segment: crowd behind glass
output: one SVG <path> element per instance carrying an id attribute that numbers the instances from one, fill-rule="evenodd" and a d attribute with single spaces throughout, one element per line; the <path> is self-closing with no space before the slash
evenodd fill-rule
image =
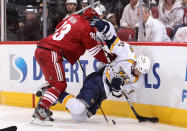
<path id="1" fill-rule="evenodd" d="M 7 24 L 6 29 L 7 35 L 6 41 L 37 41 L 43 37 L 43 0 L 7 0 L 6 7 L 6 20 Z M 137 41 L 138 39 L 137 34 L 138 36 L 138 15 L 137 17 L 138 0 L 100 0 L 102 5 L 99 7 L 102 13 L 102 18 L 107 20 L 111 22 L 114 26 L 118 34 L 123 37 L 123 30 L 130 29 L 127 32 L 133 31 L 132 36 L 130 32 L 126 37 L 125 41 Z M 179 28 L 185 28 L 187 25 L 187 15 L 186 17 L 187 1 L 185 0 L 143 0 L 143 3 L 149 6 L 151 12 L 151 16 L 155 19 L 159 20 L 165 27 L 167 31 L 167 35 L 168 35 L 172 41 L 176 33 Z M 52 34 L 55 30 L 56 25 L 62 20 L 70 15 L 75 12 L 85 7 L 90 4 L 88 0 L 47 0 L 47 35 Z M 129 12 L 132 17 L 127 16 Z"/>

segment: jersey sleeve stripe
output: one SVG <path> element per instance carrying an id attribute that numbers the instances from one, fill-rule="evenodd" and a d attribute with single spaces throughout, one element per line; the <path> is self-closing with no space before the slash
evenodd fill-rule
<path id="1" fill-rule="evenodd" d="M 97 45 L 96 46 L 88 50 L 94 57 L 102 48 L 101 46 Z"/>
<path id="2" fill-rule="evenodd" d="M 118 43 L 120 39 L 117 37 L 113 44 L 111 46 L 110 50 L 112 53 L 112 49 L 113 50 L 115 45 L 117 44 L 115 43 Z"/>
<path id="3" fill-rule="evenodd" d="M 97 45 L 92 48 L 87 51 L 91 52 L 96 49 L 97 49 L 99 45 Z"/>
<path id="4" fill-rule="evenodd" d="M 97 48 L 99 49 L 95 51 L 92 55 L 94 56 L 98 54 L 98 51 L 99 53 L 102 48 Z"/>
<path id="5" fill-rule="evenodd" d="M 106 76 L 109 81 L 111 81 L 111 80 L 108 69 L 106 69 Z"/>

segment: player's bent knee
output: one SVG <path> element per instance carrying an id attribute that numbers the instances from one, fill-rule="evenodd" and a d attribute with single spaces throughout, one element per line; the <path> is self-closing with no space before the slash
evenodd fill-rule
<path id="1" fill-rule="evenodd" d="M 78 114 L 76 115 L 81 114 L 86 111 L 86 105 L 82 102 L 79 100 L 75 98 L 71 98 L 73 99 L 70 99 L 68 103 L 66 104 L 68 104 L 67 107 L 70 111 L 72 115 L 73 114 Z"/>
<path id="2" fill-rule="evenodd" d="M 87 114 L 87 110 L 85 110 L 80 114 L 73 114 L 71 113 L 72 118 L 77 122 L 82 122 L 86 121 L 87 117 L 88 118 Z"/>

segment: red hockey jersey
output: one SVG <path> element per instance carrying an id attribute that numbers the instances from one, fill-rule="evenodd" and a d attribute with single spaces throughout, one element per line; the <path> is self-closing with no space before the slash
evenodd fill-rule
<path id="1" fill-rule="evenodd" d="M 91 27 L 88 20 L 85 20 L 82 16 L 74 14 L 62 21 L 57 25 L 55 33 L 39 41 L 38 46 L 50 49 L 56 51 L 56 52 L 61 54 L 73 65 L 79 58 L 79 57 L 85 53 L 86 49 L 97 59 L 102 62 L 107 63 L 107 60 L 101 46 L 98 45 L 96 39 L 95 41 L 95 36 L 96 34 L 94 28 Z"/>

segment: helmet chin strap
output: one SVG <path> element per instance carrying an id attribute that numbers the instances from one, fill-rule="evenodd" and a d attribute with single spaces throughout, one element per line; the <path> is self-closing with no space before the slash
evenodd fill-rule
<path id="1" fill-rule="evenodd" d="M 131 68 L 131 73 L 134 77 L 138 77 L 140 75 L 135 74 L 135 71 L 136 69 L 141 73 L 136 67 L 136 62 L 134 62 Z"/>
<path id="2" fill-rule="evenodd" d="M 135 66 L 132 66 L 131 69 L 131 73 L 134 77 L 138 76 L 135 74 Z"/>
<path id="3" fill-rule="evenodd" d="M 131 68 L 132 70 L 136 68 L 136 63 L 137 65 L 136 60 L 133 64 L 132 62 L 132 67 Z"/>

